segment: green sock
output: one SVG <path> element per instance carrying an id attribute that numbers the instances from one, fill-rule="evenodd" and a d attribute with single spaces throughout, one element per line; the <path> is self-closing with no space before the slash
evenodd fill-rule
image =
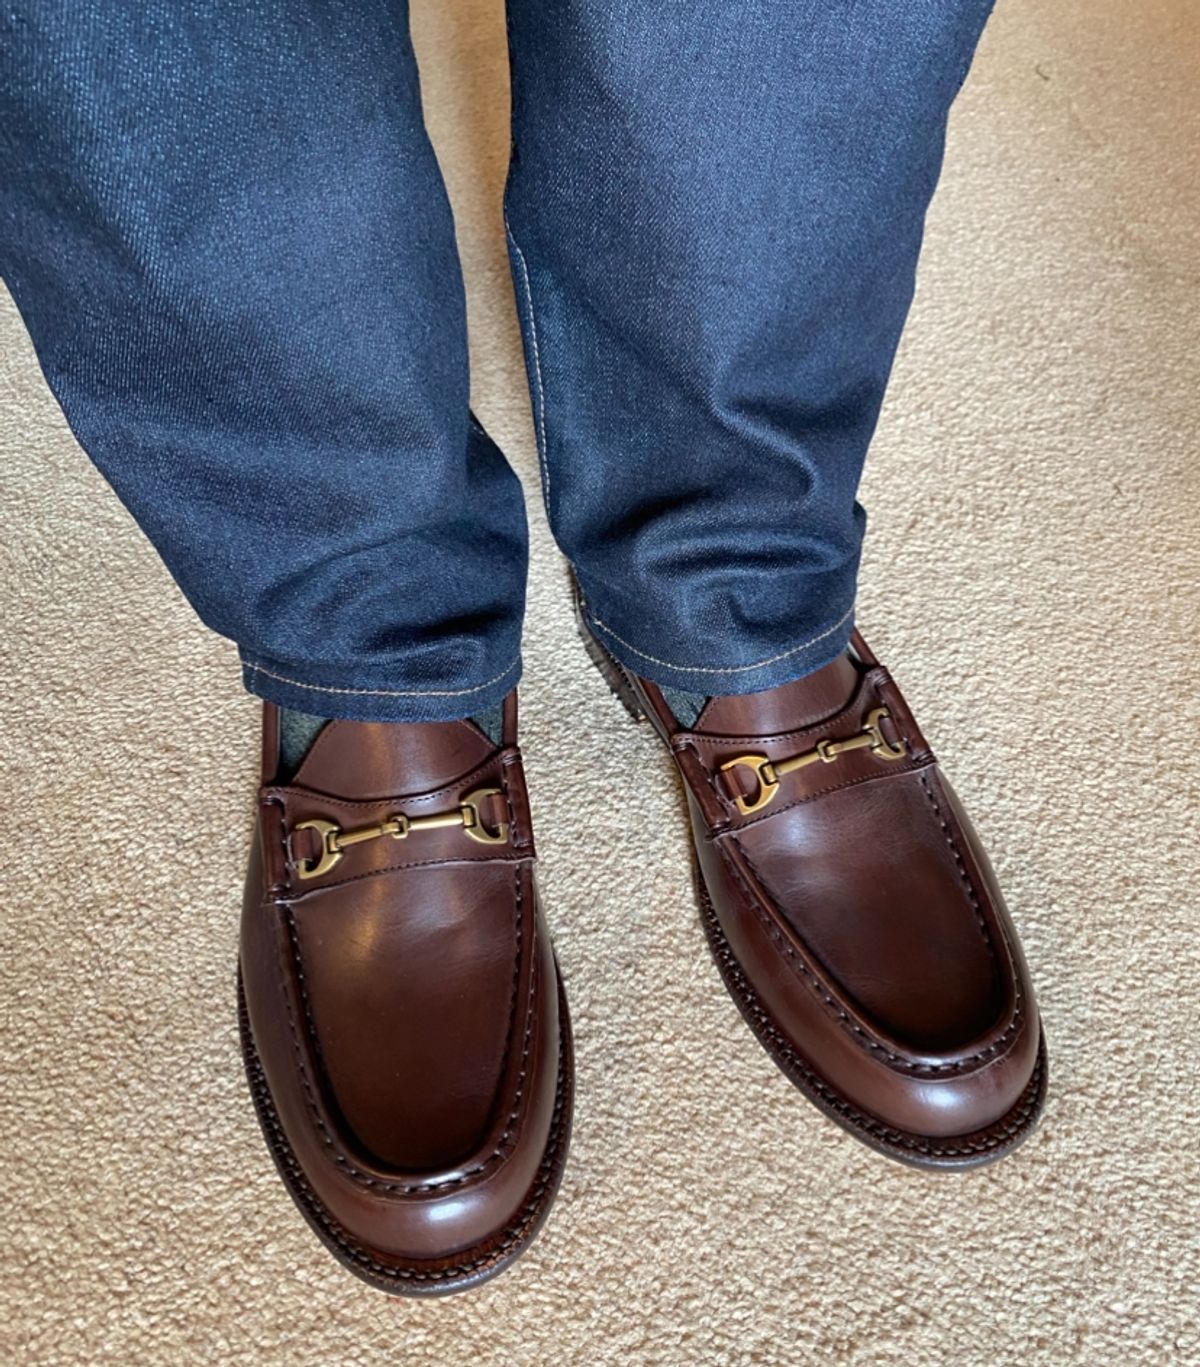
<path id="1" fill-rule="evenodd" d="M 687 729 L 693 727 L 708 700 L 707 696 L 660 685 L 660 691 L 679 722 Z"/>
<path id="2" fill-rule="evenodd" d="M 320 733 L 328 723 L 328 719 L 286 708 L 280 708 L 280 781 L 286 782 L 294 776 Z M 503 703 L 498 704 L 471 719 L 497 745 L 501 745 L 503 737 Z"/>

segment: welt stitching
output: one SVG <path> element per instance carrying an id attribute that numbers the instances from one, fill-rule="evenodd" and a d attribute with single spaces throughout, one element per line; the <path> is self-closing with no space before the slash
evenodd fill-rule
<path id="1" fill-rule="evenodd" d="M 964 1143 L 960 1140 L 933 1141 L 891 1128 L 855 1109 L 817 1075 L 780 1031 L 747 980 L 722 932 L 707 894 L 702 891 L 702 909 L 722 973 L 727 977 L 739 1002 L 752 1016 L 751 1026 L 782 1058 L 788 1071 L 800 1074 L 809 1088 L 820 1096 L 824 1104 L 841 1116 L 854 1128 L 881 1142 L 937 1158 L 967 1157 L 1000 1149 L 1023 1129 L 1038 1105 L 1043 1067 L 1040 1053 L 1026 1090 L 1021 1107 L 1002 1128 L 990 1132 L 981 1142 Z"/>
<path id="2" fill-rule="evenodd" d="M 516 656 L 502 671 L 486 682 L 470 688 L 451 690 L 418 689 L 414 690 L 363 689 L 355 688 L 321 686 L 309 683 L 272 671 L 249 659 L 245 659 L 245 666 L 251 678 L 257 674 L 309 691 L 323 694 L 388 697 L 456 697 L 467 696 L 486 690 L 505 678 L 519 665 L 520 657 Z"/>
<path id="3" fill-rule="evenodd" d="M 505 1128 L 490 1155 L 456 1177 L 417 1183 L 392 1182 L 375 1178 L 355 1166 L 339 1149 L 320 1112 L 305 1062 L 299 1034 L 285 980 L 281 981 L 289 1024 L 310 1114 L 325 1143 L 332 1151 L 334 1159 L 353 1180 L 368 1187 L 403 1194 L 413 1194 L 459 1186 L 492 1167 L 504 1154 L 516 1121 L 528 1066 L 528 1057 L 533 1025 L 532 1005 L 537 977 L 536 955 L 531 951 L 530 982 L 526 1014 L 527 1019 L 513 1108 L 505 1122 Z M 310 1043 L 319 1058 L 319 1048 L 299 949 L 298 934 L 292 909 L 286 906 L 286 920 L 291 948 L 307 1022 Z M 523 887 L 519 869 L 516 884 L 515 912 L 518 934 L 513 1003 L 504 1050 L 506 1067 L 515 1020 L 515 991 L 520 969 L 524 931 L 523 924 Z"/>
<path id="4" fill-rule="evenodd" d="M 988 951 L 992 958 L 998 962 L 998 958 L 982 909 L 979 898 L 969 877 L 960 849 L 924 774 L 919 774 L 918 778 L 956 862 L 958 872 L 974 911 L 976 920 Z"/>
<path id="5" fill-rule="evenodd" d="M 1021 1022 L 1019 987 L 1017 1008 L 1008 1027 L 992 1044 L 964 1058 L 943 1064 L 925 1064 L 910 1060 L 872 1039 L 828 992 L 816 974 L 809 969 L 789 943 L 733 861 L 726 858 L 725 863 L 734 875 L 762 924 L 777 947 L 783 951 L 789 964 L 825 1004 L 838 1022 L 860 1046 L 885 1058 L 893 1068 L 922 1076 L 954 1073 L 967 1071 L 1002 1052 Z M 766 892 L 768 886 L 762 874 L 748 854 L 735 832 L 730 838 Z"/>
<path id="6" fill-rule="evenodd" d="M 498 1245 L 488 1252 L 454 1267 L 425 1271 L 404 1267 L 390 1267 L 375 1260 L 350 1240 L 327 1212 L 313 1192 L 290 1148 L 275 1110 L 260 1062 L 257 1066 L 256 1086 L 267 1110 L 267 1120 L 275 1139 L 278 1152 L 304 1196 L 306 1207 L 318 1220 L 338 1247 L 355 1262 L 377 1273 L 381 1279 L 423 1281 L 450 1280 L 465 1276 L 500 1261 L 511 1247 L 521 1241 L 538 1212 L 543 1195 L 553 1179 L 560 1152 L 565 1075 L 564 1064 L 560 1051 L 555 1104 L 551 1120 L 550 1139 L 540 1167 L 538 1184 Z"/>

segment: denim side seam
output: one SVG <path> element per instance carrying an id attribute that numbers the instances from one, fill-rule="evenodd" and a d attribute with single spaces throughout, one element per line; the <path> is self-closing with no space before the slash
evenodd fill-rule
<path id="1" fill-rule="evenodd" d="M 519 318 L 522 312 L 528 320 L 529 351 L 536 398 L 536 413 L 535 436 L 540 461 L 543 500 L 548 520 L 550 516 L 550 480 L 545 419 L 546 406 L 539 340 L 530 279 L 525 256 L 515 238 L 505 215 L 505 232 L 519 267 L 521 289 L 524 299 L 524 310 L 518 310 Z"/>

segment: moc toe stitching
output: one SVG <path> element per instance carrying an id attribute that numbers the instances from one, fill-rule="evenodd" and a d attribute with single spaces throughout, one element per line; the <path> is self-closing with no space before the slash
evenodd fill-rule
<path id="1" fill-rule="evenodd" d="M 734 834 L 731 839 L 754 876 L 758 889 L 752 886 L 733 859 L 726 856 L 725 865 L 732 873 L 760 922 L 792 971 L 823 1004 L 828 1013 L 856 1044 L 892 1069 L 921 1076 L 968 1073 L 994 1062 L 1014 1039 L 1022 1023 L 1020 980 L 1016 983 L 1016 1000 L 1012 1014 L 1003 1031 L 991 1038 L 990 1043 L 969 1054 L 940 1062 L 932 1062 L 908 1052 L 902 1053 L 882 1042 L 878 1032 L 867 1028 L 835 993 L 836 987 L 799 946 L 797 935 L 771 897 L 762 874 Z"/>
<path id="2" fill-rule="evenodd" d="M 313 1124 L 341 1172 L 351 1180 L 385 1194 L 408 1195 L 444 1191 L 479 1178 L 507 1156 L 515 1144 L 536 1013 L 534 1008 L 539 984 L 535 934 L 530 950 L 532 957 L 519 1071 L 513 1088 L 514 1103 L 506 1118 L 505 1126 L 488 1155 L 454 1174 L 412 1182 L 397 1181 L 366 1171 L 344 1151 L 351 1146 L 335 1134 L 323 1115 L 302 1041 L 286 982 L 281 984 L 299 1072 L 306 1095 L 307 1108 Z M 517 1015 L 517 996 L 523 959 L 523 881 L 518 871 L 515 902 L 516 948 L 511 999 L 500 1073 L 502 1077 L 507 1073 Z M 321 1065 L 321 1049 L 309 999 L 294 916 L 290 907 L 285 910 L 288 936 L 307 1027 L 304 1033 L 314 1061 Z"/>
<path id="3" fill-rule="evenodd" d="M 256 1111 L 286 1188 L 322 1242 L 361 1279 L 391 1293 L 434 1295 L 474 1285 L 502 1270 L 532 1241 L 548 1212 L 565 1164 L 573 1099 L 573 1052 L 565 994 L 537 896 L 527 795 L 515 742 L 516 704 L 512 694 L 505 704 L 505 745 L 485 753 L 483 733 L 431 723 L 389 725 L 342 723 L 312 748 L 291 784 L 279 786 L 272 709 L 264 708 L 264 781 L 242 917 L 239 991 L 243 1052 Z M 301 882 L 317 851 L 298 845 L 299 862 L 289 858 L 287 831 L 321 819 L 351 828 L 335 868 Z M 483 817 L 489 841 L 465 839 L 446 817 L 449 800 L 483 783 L 497 790 L 492 813 Z M 398 810 L 413 821 L 431 858 L 387 864 L 386 824 Z"/>
<path id="4" fill-rule="evenodd" d="M 1044 1038 L 1039 1037 L 1038 1053 L 1030 1079 L 1014 1106 L 992 1126 L 970 1134 L 939 1139 L 892 1127 L 848 1101 L 800 1053 L 755 992 L 728 944 L 701 876 L 697 878 L 702 920 L 716 963 L 732 997 L 767 1052 L 791 1080 L 827 1114 L 871 1146 L 892 1157 L 921 1165 L 971 1166 L 1006 1154 L 1030 1133 L 1044 1103 L 1047 1073 Z"/>
<path id="5" fill-rule="evenodd" d="M 571 1035 L 561 979 L 558 986 L 561 1029 L 555 1097 L 547 1143 L 534 1184 L 520 1210 L 483 1252 L 448 1259 L 389 1264 L 379 1261 L 376 1251 L 356 1241 L 326 1208 L 305 1178 L 304 1169 L 293 1153 L 275 1107 L 254 1042 L 239 969 L 238 983 L 239 1019 L 245 1065 L 252 1096 L 270 1150 L 303 1214 L 334 1253 L 364 1280 L 382 1290 L 395 1292 L 404 1287 L 416 1294 L 435 1294 L 477 1284 L 508 1264 L 532 1238 L 543 1221 L 562 1175 L 573 1101 Z"/>

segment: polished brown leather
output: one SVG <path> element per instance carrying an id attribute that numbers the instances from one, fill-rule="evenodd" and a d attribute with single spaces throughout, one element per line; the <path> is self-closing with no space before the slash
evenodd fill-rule
<path id="1" fill-rule="evenodd" d="M 725 983 L 766 1048 L 793 1080 L 831 1117 L 878 1149 L 913 1164 L 944 1167 L 971 1166 L 1006 1153 L 1031 1130 L 1045 1096 L 1046 1066 L 1037 1006 L 1018 940 L 987 857 L 897 686 L 857 633 L 851 651 L 810 677 L 762 693 L 711 698 L 690 730 L 679 723 L 657 686 L 623 669 L 583 627 L 590 651 L 634 714 L 648 716 L 668 744 L 684 781 L 695 844 L 702 918 Z M 781 776 L 767 803 L 750 811 L 765 793 L 755 763 L 727 764 L 748 757 L 774 762 L 816 753 L 803 767 Z M 839 743 L 866 735 L 857 747 L 838 752 Z M 874 715 L 879 735 L 863 730 Z"/>
<path id="2" fill-rule="evenodd" d="M 474 1284 L 504 1267 L 527 1245 L 546 1214 L 565 1160 L 571 1103 L 571 1048 L 561 984 L 537 896 L 532 826 L 516 733 L 516 694 L 505 703 L 503 743 L 497 747 L 473 721 L 415 724 L 331 722 L 321 731 L 291 781 L 279 782 L 278 712 L 269 702 L 264 708 L 264 776 L 242 920 L 243 1037 L 250 1081 L 269 1146 L 296 1202 L 329 1248 L 367 1282 L 400 1294 L 438 1293 Z M 344 847 L 334 866 L 310 878 L 329 837 L 304 823 L 324 820 L 349 833 L 392 818 L 454 817 L 469 794 L 495 789 L 478 804 L 477 840 L 463 825 L 415 827 L 401 840 L 387 835 Z"/>

